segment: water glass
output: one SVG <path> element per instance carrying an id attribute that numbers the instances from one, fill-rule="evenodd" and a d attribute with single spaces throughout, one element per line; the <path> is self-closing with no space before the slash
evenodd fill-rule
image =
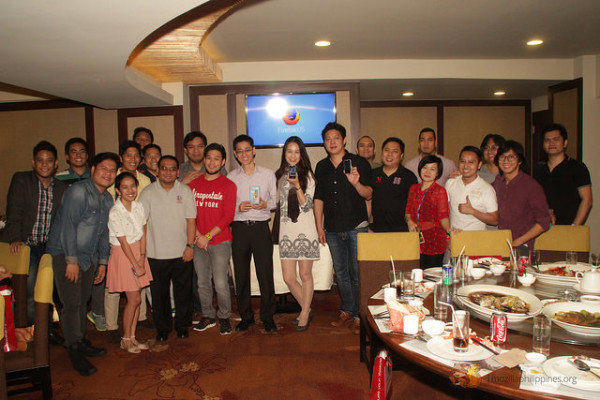
<path id="1" fill-rule="evenodd" d="M 390 287 L 396 288 L 397 296 L 398 297 L 400 297 L 402 293 L 402 271 L 400 270 L 391 270 L 389 271 L 389 275 Z M 395 271 L 395 276 L 394 274 Z"/>
<path id="2" fill-rule="evenodd" d="M 566 264 L 569 266 L 576 266 L 577 262 L 577 252 L 573 251 L 567 251 L 566 254 Z"/>
<path id="3" fill-rule="evenodd" d="M 470 322 L 469 324 L 470 314 L 468 311 L 458 310 L 453 313 L 453 346 L 455 352 L 463 353 L 468 351 L 469 342 Z"/>
<path id="4" fill-rule="evenodd" d="M 463 255 L 459 257 L 458 257 L 457 261 L 456 270 L 456 278 L 462 282 L 464 282 L 468 280 L 468 268 L 469 258 L 467 255 Z"/>
<path id="5" fill-rule="evenodd" d="M 440 302 L 446 302 L 450 301 L 449 291 L 450 287 L 441 283 L 437 283 L 434 288 L 434 318 L 437 320 L 446 321 L 448 317 L 448 311 L 449 307 L 446 305 L 440 304 Z"/>
<path id="6" fill-rule="evenodd" d="M 403 298 L 407 300 L 410 300 L 414 298 L 415 292 L 415 283 L 410 274 L 410 272 L 406 272 L 404 276 L 403 283 Z"/>
<path id="7" fill-rule="evenodd" d="M 540 250 L 532 250 L 530 251 L 529 260 L 530 264 L 535 270 L 539 270 L 540 260 L 541 262 L 541 257 Z"/>
<path id="8" fill-rule="evenodd" d="M 551 320 L 544 315 L 539 315 L 534 317 L 533 318 L 533 329 L 532 333 L 533 341 L 532 351 L 535 352 L 540 353 L 548 357 L 550 352 L 551 330 Z"/>

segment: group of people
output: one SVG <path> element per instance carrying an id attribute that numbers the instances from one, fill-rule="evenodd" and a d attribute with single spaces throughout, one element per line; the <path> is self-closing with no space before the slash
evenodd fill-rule
<path id="1" fill-rule="evenodd" d="M 533 179 L 523 171 L 526 162 L 522 145 L 493 134 L 485 136 L 480 147 L 466 146 L 460 151 L 458 170 L 451 160 L 438 154 L 435 130 L 426 127 L 419 134 L 419 155 L 403 165 L 405 145 L 401 139 L 389 136 L 381 146 L 381 164 L 375 163 L 375 143 L 368 135 L 358 139 L 356 155 L 347 151 L 346 127 L 332 121 L 323 128 L 322 137 L 327 156 L 313 168 L 302 139 L 293 135 L 286 140 L 277 172 L 256 164 L 253 138 L 241 134 L 233 140 L 233 151 L 239 167 L 227 174 L 225 146 L 208 142 L 202 131 L 189 132 L 183 140 L 187 162 L 180 164 L 176 157 L 162 154 L 149 128 L 136 128 L 133 138 L 122 143 L 118 153 L 97 153 L 88 169 L 87 143 L 76 137 L 64 144 L 69 169 L 57 174 L 57 149 L 47 141 L 38 142 L 33 151 L 33 171 L 15 173 L 8 192 L 7 225 L 1 234 L 15 255 L 24 243 L 31 247 L 28 318 L 33 319 L 33 290 L 39 258 L 46 252 L 52 254 L 56 288 L 62 304 L 61 319 L 64 343 L 75 370 L 85 376 L 97 371 L 87 358 L 104 355 L 106 350 L 92 346 L 85 334 L 87 318 L 128 352 L 135 353 L 148 349 L 148 344 L 135 338 L 137 325 L 147 326 L 146 303 L 150 300 L 157 341 L 166 341 L 173 328 L 179 338 L 188 338 L 190 327 L 199 332 L 219 325 L 220 334 L 231 334 L 232 299 L 229 282 L 229 262 L 232 258 L 238 311 L 241 319 L 234 330 L 244 332 L 256 323 L 250 297 L 250 265 L 253 257 L 260 290 L 260 318 L 266 333 L 278 331 L 273 318 L 276 309 L 273 276 L 273 239 L 269 225 L 272 211 L 276 211 L 279 251 L 284 280 L 302 309 L 294 321 L 297 331 L 307 331 L 312 320 L 313 262 L 320 258 L 321 245 L 329 245 L 341 302 L 339 317 L 330 324 L 337 327 L 349 324 L 354 333 L 359 333 L 357 233 L 364 232 L 416 231 L 421 235 L 421 267 L 441 266 L 451 230 L 511 229 L 515 246 L 534 246 L 534 239 L 552 224 L 584 224 L 592 204 L 590 176 L 584 164 L 567 156 L 568 132 L 559 124 L 550 125 L 543 134 L 548 161 L 537 166 Z M 128 299 L 123 312 L 122 336 L 117 333 L 120 293 Z M 51 329 L 51 339 L 62 340 Z M 213 307 L 213 283 L 217 307 Z M 91 312 L 87 303 L 92 298 Z"/>

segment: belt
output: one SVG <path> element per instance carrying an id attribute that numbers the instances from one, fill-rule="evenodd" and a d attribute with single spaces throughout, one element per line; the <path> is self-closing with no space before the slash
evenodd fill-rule
<path id="1" fill-rule="evenodd" d="M 246 220 L 242 221 L 232 221 L 235 223 L 239 223 L 247 225 L 254 225 L 258 224 L 267 223 L 270 221 L 268 220 L 257 221 L 253 220 Z"/>

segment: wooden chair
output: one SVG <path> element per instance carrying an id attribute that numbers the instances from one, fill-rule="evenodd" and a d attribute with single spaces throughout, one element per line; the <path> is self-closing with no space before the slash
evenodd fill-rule
<path id="1" fill-rule="evenodd" d="M 589 226 L 555 225 L 535 239 L 535 249 L 540 250 L 540 256 L 541 260 L 546 262 L 565 261 L 565 251 L 576 251 L 578 255 L 578 262 L 589 262 L 590 242 L 590 230 Z"/>
<path id="2" fill-rule="evenodd" d="M 6 353 L 4 363 L 7 385 L 15 385 L 32 384 L 28 387 L 21 387 L 7 393 L 12 395 L 27 392 L 41 390 L 45 399 L 51 399 L 52 393 L 49 360 L 49 353 L 48 334 L 50 313 L 49 313 L 53 290 L 53 277 L 52 258 L 48 253 L 41 257 L 34 293 L 35 309 L 34 338 L 33 342 L 28 343 L 27 351 L 17 351 Z"/>
<path id="3" fill-rule="evenodd" d="M 9 243 L 0 243 L 0 265 L 4 265 L 7 270 L 11 272 L 13 276 L 11 280 L 14 291 L 15 301 L 17 305 L 14 315 L 15 327 L 25 327 L 27 324 L 27 280 L 29 272 L 30 254 L 30 247 L 25 245 L 21 246 L 17 255 L 11 255 L 10 250 Z"/>
<path id="4" fill-rule="evenodd" d="M 4 318 L 5 308 L 4 297 L 0 295 L 0 400 L 7 400 L 6 377 L 6 373 L 4 365 L 4 353 L 3 349 L 4 341 Z"/>
<path id="5" fill-rule="evenodd" d="M 504 259 L 510 259 L 510 248 L 506 240 L 512 242 L 512 235 L 510 230 L 486 230 L 482 231 L 464 231 L 451 233 L 451 254 L 454 258 L 459 255 L 464 246 L 464 254 L 470 256 L 500 256 Z"/>
<path id="6" fill-rule="evenodd" d="M 372 373 L 372 363 L 376 355 L 372 350 L 370 355 L 366 349 L 371 347 L 371 339 L 373 335 L 366 320 L 367 305 L 369 298 L 377 292 L 383 284 L 389 282 L 389 272 L 391 268 L 390 256 L 394 259 L 395 269 L 404 271 L 419 268 L 420 250 L 418 232 L 391 232 L 389 233 L 359 233 L 357 240 L 357 249 L 359 273 L 359 309 L 361 322 L 360 333 L 360 361 L 366 363 L 368 370 Z"/>

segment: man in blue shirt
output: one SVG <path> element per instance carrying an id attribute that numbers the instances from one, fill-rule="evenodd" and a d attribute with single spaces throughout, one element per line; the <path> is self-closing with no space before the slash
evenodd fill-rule
<path id="1" fill-rule="evenodd" d="M 107 226 L 109 211 L 113 204 L 113 199 L 106 189 L 114 183 L 119 159 L 115 153 L 100 153 L 93 159 L 90 178 L 74 184 L 66 191 L 50 231 L 47 248 L 49 253 L 53 256 L 53 264 L 55 284 L 63 307 L 61 314 L 62 327 L 68 354 L 74 368 L 81 376 L 94 374 L 98 370 L 85 358 L 105 355 L 107 350 L 93 347 L 85 336 L 87 303 L 90 297 L 93 284 L 101 282 L 104 278 L 110 251 Z"/>

